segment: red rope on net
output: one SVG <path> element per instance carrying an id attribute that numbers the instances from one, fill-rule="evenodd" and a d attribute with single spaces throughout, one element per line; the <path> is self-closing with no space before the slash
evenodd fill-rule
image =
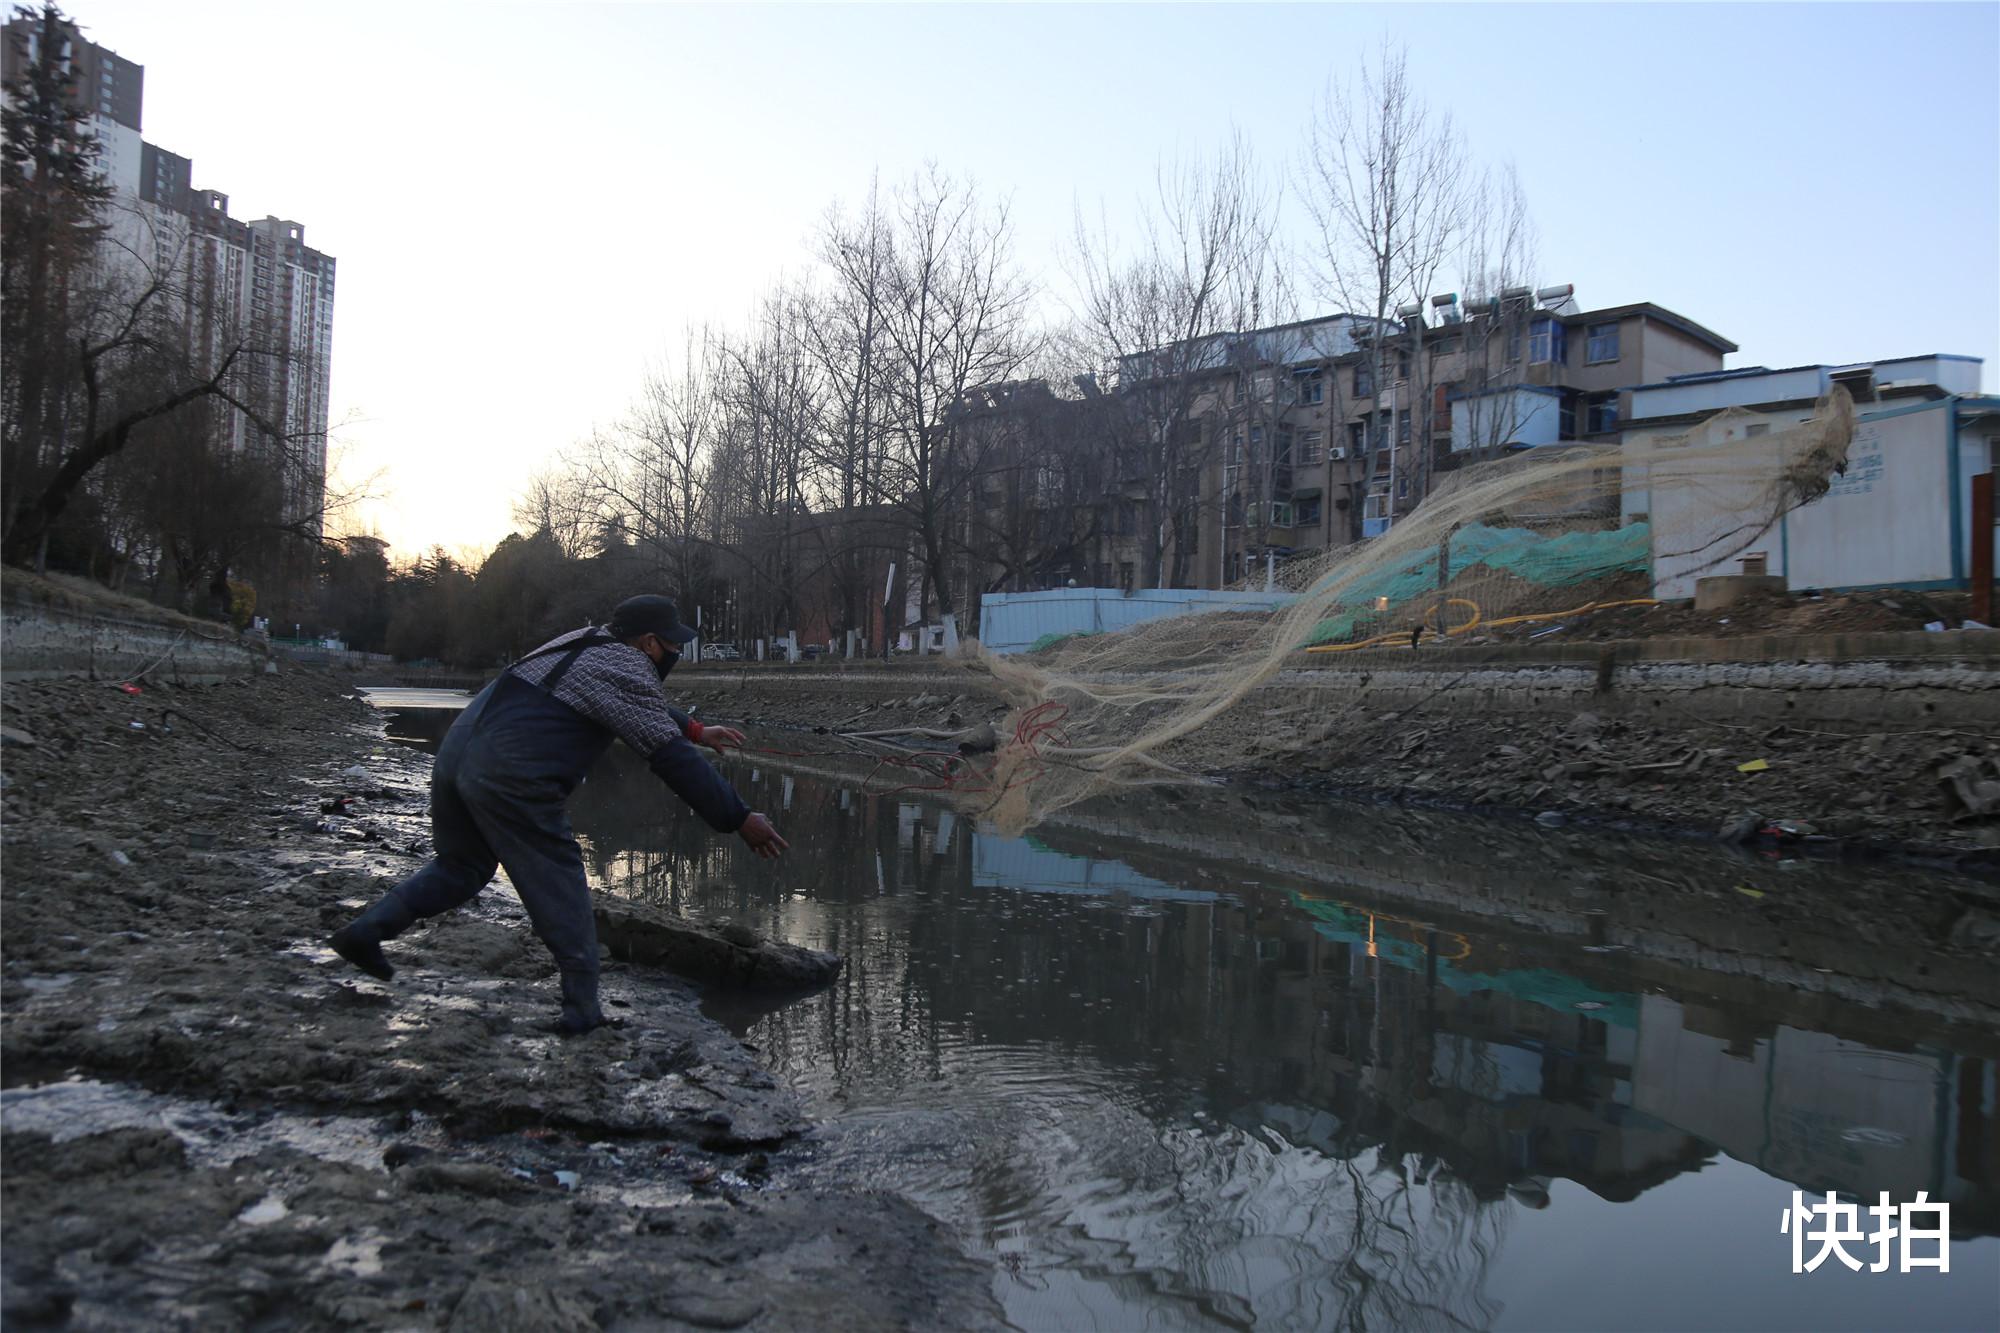
<path id="1" fill-rule="evenodd" d="M 1047 700 L 1024 712 L 1016 723 L 1010 745 L 1025 756 L 1016 773 L 996 788 L 1004 749 L 983 767 L 964 754 L 929 750 L 905 755 L 874 755 L 875 763 L 861 783 L 866 788 L 885 768 L 911 770 L 929 781 L 908 783 L 883 790 L 884 795 L 907 794 L 992 795 L 996 800 L 1010 791 L 1039 779 L 1050 766 L 1041 753 L 1043 744 L 1067 745 L 1067 738 L 1061 727 L 1069 706 Z M 856 749 L 801 751 L 745 746 L 738 753 L 788 758 L 845 758 L 866 753 Z"/>

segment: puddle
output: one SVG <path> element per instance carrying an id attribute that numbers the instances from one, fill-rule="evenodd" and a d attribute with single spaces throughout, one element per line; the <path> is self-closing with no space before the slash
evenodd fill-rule
<path id="1" fill-rule="evenodd" d="M 284 1201 L 275 1195 L 270 1195 L 248 1207 L 238 1214 L 235 1220 L 247 1226 L 257 1227 L 272 1224 L 289 1215 L 290 1211 Z"/>
<path id="2" fill-rule="evenodd" d="M 42 1132 L 58 1144 L 87 1135 L 128 1128 L 169 1130 L 186 1145 L 191 1163 L 204 1166 L 223 1166 L 271 1147 L 286 1147 L 327 1160 L 378 1170 L 386 1141 L 378 1120 L 353 1117 L 311 1117 L 287 1113 L 231 1114 L 210 1102 L 167 1096 L 132 1087 L 79 1078 L 0 1091 L 0 1123 L 8 1133 Z"/>
<path id="3" fill-rule="evenodd" d="M 382 1273 L 381 1251 L 386 1239 L 372 1232 L 353 1238 L 342 1238 L 331 1246 L 322 1261 L 323 1266 L 350 1277 L 370 1277 Z"/>

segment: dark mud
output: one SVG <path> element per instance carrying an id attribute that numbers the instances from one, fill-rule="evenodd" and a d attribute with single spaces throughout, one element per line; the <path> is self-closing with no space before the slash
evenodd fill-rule
<path id="1" fill-rule="evenodd" d="M 325 675 L 296 673 L 207 688 L 125 694 L 106 684 L 10 686 L 5 695 L 5 952 L 0 1049 L 6 1071 L 5 1321 L 9 1327 L 675 1327 L 976 1326 L 995 1322 L 983 1275 L 928 1218 L 890 1195 L 796 1192 L 786 1187 L 787 1164 L 814 1152 L 804 1109 L 743 1046 L 699 1013 L 695 989 L 654 968 L 607 961 L 603 994 L 625 1025 L 566 1042 L 548 1032 L 557 1008 L 554 970 L 509 891 L 497 884 L 475 907 L 421 927 L 388 947 L 399 974 L 385 986 L 354 973 L 322 946 L 327 933 L 425 856 L 425 757 L 383 744 L 380 720 Z M 82 1115 L 77 1098 L 113 1113 Z"/>
<path id="2" fill-rule="evenodd" d="M 1978 784 L 2000 782 L 2000 738 L 1948 724 L 1915 732 L 1735 724 L 1683 716 L 1634 721 L 1590 713 L 1530 717 L 1352 706 L 1330 716 L 1282 703 L 1267 689 L 1247 698 L 1195 733 L 1167 745 L 1160 755 L 1189 773 L 1223 777 L 1243 786 L 1533 819 L 1542 815 L 1628 830 L 1648 830 L 1833 856 L 1907 860 L 1990 876 L 2000 875 L 2000 804 L 1969 810 L 1962 794 Z M 836 749 L 841 731 L 904 727 L 949 730 L 1000 722 L 1007 712 L 979 675 L 938 665 L 905 696 L 877 687 L 858 699 L 830 674 L 823 690 L 750 671 L 695 675 L 681 690 L 709 718 L 813 732 L 816 739 L 778 748 Z"/>

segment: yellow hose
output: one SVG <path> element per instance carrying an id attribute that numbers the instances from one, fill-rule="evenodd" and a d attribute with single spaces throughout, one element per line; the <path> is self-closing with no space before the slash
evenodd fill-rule
<path id="1" fill-rule="evenodd" d="M 1465 598 L 1448 598 L 1427 608 L 1421 618 L 1422 625 L 1442 637 L 1454 637 L 1464 634 L 1481 625 L 1490 628 L 1560 619 L 1601 610 L 1630 606 L 1652 606 L 1658 604 L 1657 599 L 1639 598 L 1610 601 L 1595 601 L 1564 611 L 1518 615 L 1485 621 L 1477 603 Z M 1406 647 L 1414 646 L 1409 641 L 1410 629 L 1389 632 L 1355 643 L 1314 646 L 1303 650 L 1309 653 L 1330 653 L 1352 651 L 1388 644 Z M 1462 624 L 1439 630 L 1435 621 L 1437 614 L 1446 606 L 1463 606 L 1471 609 L 1471 618 Z"/>

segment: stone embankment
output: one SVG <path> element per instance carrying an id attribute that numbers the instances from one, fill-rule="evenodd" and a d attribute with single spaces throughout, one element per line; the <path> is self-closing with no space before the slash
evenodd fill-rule
<path id="1" fill-rule="evenodd" d="M 1555 646 L 1428 647 L 1298 657 L 1215 721 L 1162 752 L 1191 773 L 1375 799 L 1698 832 L 1763 843 L 1916 855 L 1971 866 L 2000 864 L 2000 632 L 1954 631 L 1633 641 Z M 891 664 L 690 669 L 671 678 L 672 691 L 710 717 L 778 728 L 875 732 L 900 726 L 945 731 L 1000 721 L 1007 706 L 980 665 L 929 658 Z"/>
<path id="2" fill-rule="evenodd" d="M 4 973 L 0 973 L 5 1326 L 585 1329 L 604 1327 L 984 1327 L 998 1324 L 987 1276 L 935 1221 L 893 1194 L 808 1188 L 792 1183 L 813 1126 L 805 1108 L 740 1042 L 701 1013 L 694 988 L 649 960 L 698 948 L 711 971 L 753 979 L 831 962 L 726 932 L 693 943 L 653 913 L 608 902 L 605 999 L 625 1024 L 566 1041 L 549 1032 L 557 1006 L 554 968 L 504 887 L 390 944 L 398 976 L 386 986 L 354 972 L 323 946 L 328 932 L 424 859 L 428 757 L 384 742 L 381 721 L 332 675 L 292 669 L 197 688 L 150 682 L 137 693 L 83 680 L 8 685 L 4 699 Z"/>
<path id="3" fill-rule="evenodd" d="M 79 580 L 44 577 L 9 569 L 0 585 L 0 640 L 5 643 L 0 672 L 6 682 L 60 679 L 119 681 L 144 678 L 203 685 L 263 671 L 268 655 L 224 625 L 183 616 L 132 598 L 115 595 Z"/>

